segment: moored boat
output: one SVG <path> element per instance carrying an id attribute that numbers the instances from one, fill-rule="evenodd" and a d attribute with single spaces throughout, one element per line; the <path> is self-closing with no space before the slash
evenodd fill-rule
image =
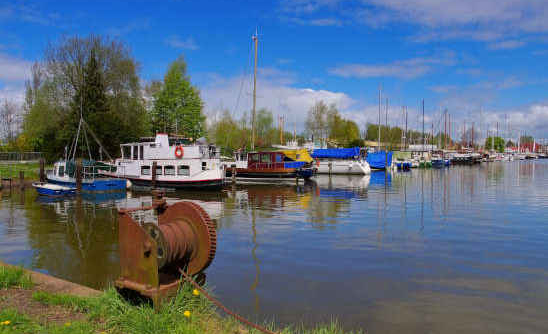
<path id="1" fill-rule="evenodd" d="M 245 183 L 278 183 L 281 181 L 295 181 L 295 179 L 302 179 L 307 180 L 315 174 L 315 170 L 310 163 L 303 161 L 295 161 L 286 156 L 283 152 L 267 151 L 269 152 L 251 152 L 246 155 L 238 154 L 235 161 L 225 163 L 226 169 L 226 177 L 230 179 L 235 172 L 234 177 L 238 182 Z"/>
<path id="2" fill-rule="evenodd" d="M 82 192 L 110 192 L 125 191 L 127 187 L 126 181 L 115 178 L 102 176 L 102 172 L 111 168 L 109 165 L 90 160 L 82 160 L 82 178 L 81 182 Z M 54 168 L 46 174 L 47 181 L 54 184 L 66 187 L 73 188 L 77 188 L 76 171 L 76 160 L 61 160 L 54 163 Z"/>
<path id="3" fill-rule="evenodd" d="M 318 174 L 333 174 L 356 175 L 366 175 L 370 173 L 371 169 L 367 161 L 363 160 L 359 147 L 355 147 L 353 148 L 340 148 L 320 149 L 316 149 L 312 152 L 312 156 L 315 160 L 315 164 Z"/>
<path id="4" fill-rule="evenodd" d="M 219 153 L 214 145 L 208 145 L 203 139 L 193 142 L 189 139 L 179 136 L 169 136 L 165 134 L 157 134 L 154 139 L 150 138 L 145 138 L 140 142 L 121 144 L 121 151 L 122 157 L 114 161 L 115 171 L 106 171 L 102 174 L 112 177 L 129 180 L 135 186 L 171 189 L 205 189 L 220 188 L 224 181 L 224 171 L 221 164 Z"/>
<path id="5" fill-rule="evenodd" d="M 367 159 L 366 159 L 371 169 L 385 170 L 386 169 L 390 167 L 392 163 L 392 152 L 380 151 L 376 151 L 378 152 L 371 152 L 367 154 Z"/>
<path id="6" fill-rule="evenodd" d="M 43 196 L 58 197 L 68 196 L 76 194 L 76 188 L 63 186 L 55 184 L 43 182 L 36 182 L 31 184 L 36 190 L 38 194 Z"/>

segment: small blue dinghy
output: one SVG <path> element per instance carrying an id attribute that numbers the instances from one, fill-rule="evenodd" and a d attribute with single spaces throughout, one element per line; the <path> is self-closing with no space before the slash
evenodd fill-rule
<path id="1" fill-rule="evenodd" d="M 54 197 L 59 197 L 75 195 L 76 193 L 76 188 L 68 187 L 50 183 L 42 182 L 38 182 L 31 184 L 37 191 L 39 195 Z"/>

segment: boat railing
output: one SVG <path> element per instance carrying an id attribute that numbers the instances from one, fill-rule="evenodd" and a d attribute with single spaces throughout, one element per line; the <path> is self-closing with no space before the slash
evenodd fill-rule
<path id="1" fill-rule="evenodd" d="M 263 163 L 255 162 L 249 164 L 249 167 L 255 169 L 274 169 L 285 168 L 285 163 L 283 162 L 267 163 Z"/>

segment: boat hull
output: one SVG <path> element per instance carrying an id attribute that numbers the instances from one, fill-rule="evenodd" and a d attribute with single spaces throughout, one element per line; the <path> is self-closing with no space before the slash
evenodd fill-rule
<path id="1" fill-rule="evenodd" d="M 155 185 L 156 188 L 177 189 L 185 190 L 183 189 L 204 190 L 219 189 L 223 187 L 224 182 L 222 178 L 217 179 L 196 180 L 180 181 L 181 180 L 174 181 L 160 180 L 156 180 Z M 124 179 L 130 180 L 133 185 L 139 187 L 152 187 L 152 180 L 148 179 L 132 178 L 127 177 Z"/>
<path id="2" fill-rule="evenodd" d="M 93 181 L 84 180 L 82 183 L 82 192 L 114 192 L 125 191 L 127 186 L 125 180 L 116 178 L 102 178 L 98 179 L 94 179 Z M 75 180 L 68 179 L 64 180 L 53 178 L 47 178 L 48 182 L 59 185 L 67 187 L 76 188 L 76 184 Z"/>
<path id="3" fill-rule="evenodd" d="M 49 188 L 47 184 L 33 184 L 33 186 L 36 190 L 38 194 L 42 196 L 55 197 L 60 197 L 71 196 L 76 194 L 76 189 L 72 188 L 64 187 L 55 187 L 57 188 L 50 187 Z"/>
<path id="4" fill-rule="evenodd" d="M 317 165 L 317 174 L 325 174 L 348 175 L 365 175 L 370 174 L 371 170 L 369 165 L 367 162 L 357 161 L 335 161 L 320 161 Z"/>

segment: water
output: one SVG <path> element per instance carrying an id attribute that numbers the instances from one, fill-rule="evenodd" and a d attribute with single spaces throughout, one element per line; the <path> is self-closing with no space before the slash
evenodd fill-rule
<path id="1" fill-rule="evenodd" d="M 208 194 L 172 193 L 172 199 L 192 199 L 203 205 L 218 224 L 218 249 L 216 258 L 207 271 L 207 280 L 221 300 L 231 308 L 254 319 L 276 320 L 279 324 L 329 322 L 334 316 L 346 329 L 363 328 L 372 333 L 517 333 L 544 333 L 548 332 L 548 186 L 548 162 L 532 161 L 492 163 L 469 167 L 465 166 L 441 170 L 414 170 L 409 173 L 375 173 L 370 177 L 322 177 L 312 184 L 280 187 L 270 186 L 227 188 L 222 193 Z M 108 287 L 118 275 L 116 207 L 134 207 L 150 201 L 148 194 L 131 193 L 118 199 L 96 198 L 56 202 L 39 201 L 33 191 L 11 193 L 3 190 L 0 207 L 0 259 L 13 264 L 22 264 L 50 274 L 96 288 Z"/>

